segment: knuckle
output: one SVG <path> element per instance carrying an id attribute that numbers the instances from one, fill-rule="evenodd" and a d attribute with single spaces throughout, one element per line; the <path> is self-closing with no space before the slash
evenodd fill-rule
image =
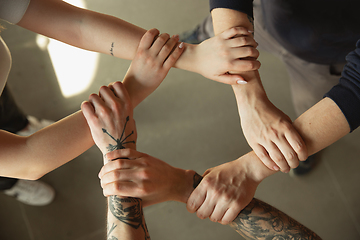
<path id="1" fill-rule="evenodd" d="M 287 155 L 285 156 L 287 160 L 295 160 L 296 158 L 296 154 L 293 152 L 291 151 L 285 154 Z"/>
<path id="2" fill-rule="evenodd" d="M 272 127 L 271 127 L 268 132 L 268 135 L 272 137 L 273 138 L 278 138 L 279 136 L 279 132 L 276 128 Z"/>
<path id="3" fill-rule="evenodd" d="M 227 58 L 230 54 L 230 51 L 228 49 L 224 48 L 223 48 L 219 51 L 219 55 L 223 58 Z"/>
<path id="4" fill-rule="evenodd" d="M 109 87 L 105 86 L 101 86 L 99 90 L 99 91 L 103 91 Z"/>
<path id="5" fill-rule="evenodd" d="M 205 219 L 206 218 L 203 214 L 198 212 L 197 215 L 200 219 Z"/>
<path id="6" fill-rule="evenodd" d="M 172 54 L 168 56 L 167 61 L 172 63 L 176 61 L 178 57 L 178 55 L 177 55 Z"/>
<path id="7" fill-rule="evenodd" d="M 247 44 L 247 40 L 246 37 L 241 36 L 243 37 L 238 37 L 239 44 L 242 45 L 246 45 Z"/>
<path id="8" fill-rule="evenodd" d="M 247 55 L 250 56 L 257 56 L 258 52 L 257 50 L 252 47 L 248 47 L 247 50 Z"/>
<path id="9" fill-rule="evenodd" d="M 111 110 L 106 107 L 101 106 L 97 106 L 99 113 L 100 116 L 103 117 L 104 117 L 110 114 Z"/>
<path id="10" fill-rule="evenodd" d="M 265 151 L 261 150 L 257 150 L 256 153 L 256 154 L 260 159 L 265 160 L 266 160 L 268 156 Z"/>
<path id="11" fill-rule="evenodd" d="M 281 154 L 275 154 L 272 156 L 272 160 L 278 164 L 280 164 L 284 162 L 284 160 L 282 156 L 279 155 Z"/>
<path id="12" fill-rule="evenodd" d="M 164 33 L 160 35 L 158 39 L 158 41 L 165 43 L 169 37 L 169 34 L 165 33 Z"/>
<path id="13" fill-rule="evenodd" d="M 130 156 L 132 151 L 131 150 L 133 149 L 127 148 L 119 150 L 121 151 L 121 155 L 125 157 L 126 157 Z"/>
<path id="14" fill-rule="evenodd" d="M 120 192 L 121 187 L 119 183 L 117 182 L 115 182 L 111 184 L 111 189 L 113 193 L 115 193 L 119 194 Z"/>
<path id="15" fill-rule="evenodd" d="M 110 177 L 114 180 L 118 180 L 118 179 L 120 175 L 117 171 L 113 171 L 110 173 Z"/>
<path id="16" fill-rule="evenodd" d="M 113 83 L 113 87 L 115 88 L 119 88 L 117 89 L 122 88 L 123 85 L 122 84 L 120 81 L 115 81 L 117 82 Z"/>
<path id="17" fill-rule="evenodd" d="M 115 113 L 120 112 L 118 111 L 122 108 L 122 104 L 120 102 L 113 99 L 111 99 L 110 102 L 110 106 L 113 112 L 114 111 Z"/>
<path id="18" fill-rule="evenodd" d="M 293 168 L 297 168 L 299 165 L 299 161 L 295 161 L 290 163 L 291 164 L 290 167 Z"/>
<path id="19" fill-rule="evenodd" d="M 98 97 L 98 95 L 94 93 L 92 93 L 89 97 L 89 99 L 94 99 L 92 98 Z"/>
<path id="20" fill-rule="evenodd" d="M 204 178 L 201 182 L 200 184 L 203 185 L 204 188 L 208 188 L 212 186 L 212 181 L 213 183 L 212 179 L 208 178 Z"/>
<path id="21" fill-rule="evenodd" d="M 163 46 L 162 50 L 166 52 L 169 52 L 173 49 L 168 45 L 167 44 Z"/>
<path id="22" fill-rule="evenodd" d="M 287 173 L 291 170 L 290 169 L 289 167 L 284 167 L 286 168 L 282 168 L 281 170 L 282 171 L 280 172 Z"/>
<path id="23" fill-rule="evenodd" d="M 236 35 L 238 33 L 238 29 L 234 27 L 235 28 L 232 28 L 228 30 L 229 32 L 229 34 L 234 35 Z"/>
<path id="24" fill-rule="evenodd" d="M 283 129 L 287 131 L 291 131 L 293 129 L 293 125 L 288 121 L 286 120 L 282 120 L 281 123 Z"/>

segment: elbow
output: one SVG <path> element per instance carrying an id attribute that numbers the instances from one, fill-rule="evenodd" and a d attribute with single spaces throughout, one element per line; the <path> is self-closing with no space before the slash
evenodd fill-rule
<path id="1" fill-rule="evenodd" d="M 47 172 L 39 171 L 39 169 L 35 170 L 30 170 L 19 175 L 19 178 L 27 180 L 38 180 L 43 177 L 46 173 Z"/>

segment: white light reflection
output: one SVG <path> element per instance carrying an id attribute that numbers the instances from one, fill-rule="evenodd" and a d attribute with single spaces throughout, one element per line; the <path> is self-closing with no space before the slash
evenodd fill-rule
<path id="1" fill-rule="evenodd" d="M 36 42 L 40 48 L 44 50 L 47 49 L 49 53 L 54 70 L 62 93 L 65 98 L 68 98 L 84 92 L 90 85 L 94 79 L 97 70 L 99 54 L 74 47 L 63 43 L 53 39 L 48 40 L 45 36 L 38 35 Z M 84 0 L 67 0 L 65 1 L 71 4 L 82 8 L 86 8 Z"/>

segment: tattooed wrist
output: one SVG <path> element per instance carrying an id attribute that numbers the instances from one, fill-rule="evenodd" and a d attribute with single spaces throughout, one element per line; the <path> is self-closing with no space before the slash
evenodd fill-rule
<path id="1" fill-rule="evenodd" d="M 108 197 L 109 203 L 108 207 L 113 217 L 114 217 L 119 221 L 132 229 L 138 230 L 142 231 L 144 235 L 144 239 L 150 239 L 147 227 L 144 218 L 142 204 L 142 200 L 138 198 L 123 197 L 115 196 L 116 195 Z M 113 238 L 109 238 L 111 236 L 111 232 L 116 226 L 113 222 L 113 227 L 109 230 L 108 238 L 108 240 L 116 240 L 117 238 L 111 239 Z"/>
<path id="2" fill-rule="evenodd" d="M 252 17 L 248 15 L 247 16 L 247 17 L 253 28 L 252 36 L 253 35 L 254 37 L 254 29 L 255 31 L 254 25 L 254 21 L 253 17 Z"/>
<path id="3" fill-rule="evenodd" d="M 109 152 L 120 149 L 125 149 L 125 146 L 123 145 L 131 143 L 135 144 L 135 141 L 129 141 L 125 142 L 126 138 L 127 139 L 134 134 L 134 131 L 133 131 L 128 135 L 125 137 L 124 135 L 127 124 L 129 121 L 129 116 L 127 116 L 126 121 L 124 125 L 122 133 L 120 137 L 120 138 L 117 139 L 112 136 L 105 128 L 102 128 L 103 133 L 107 134 L 110 138 L 114 140 L 117 143 L 114 145 L 110 144 L 108 145 L 110 146 L 106 147 L 108 151 Z"/>
<path id="4" fill-rule="evenodd" d="M 195 189 L 200 183 L 203 178 L 202 176 L 197 173 L 195 173 L 193 177 L 193 188 Z"/>
<path id="5" fill-rule="evenodd" d="M 114 42 L 112 42 L 110 50 L 110 54 L 113 56 L 114 56 L 113 52 L 114 48 Z"/>

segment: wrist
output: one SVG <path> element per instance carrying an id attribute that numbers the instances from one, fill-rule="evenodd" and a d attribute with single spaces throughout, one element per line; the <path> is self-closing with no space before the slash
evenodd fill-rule
<path id="1" fill-rule="evenodd" d="M 257 73 L 256 73 L 249 75 L 248 73 L 245 77 L 245 78 L 248 83 L 243 85 L 232 85 L 233 90 L 235 95 L 240 115 L 250 109 L 257 109 L 262 106 L 265 102 L 269 101 L 265 91 L 259 78 Z"/>
<path id="2" fill-rule="evenodd" d="M 254 151 L 252 151 L 241 157 L 236 161 L 241 161 L 240 166 L 244 168 L 248 179 L 250 179 L 259 184 L 262 181 L 266 178 L 276 173 L 278 171 L 271 170 L 264 165 L 256 155 Z"/>
<path id="3" fill-rule="evenodd" d="M 173 186 L 174 186 L 173 191 L 174 189 L 174 198 L 173 200 L 184 203 L 187 203 L 187 201 L 189 197 L 194 189 L 193 185 L 194 181 L 194 176 L 196 172 L 192 170 L 188 170 L 180 169 L 176 169 L 177 174 L 177 178 Z"/>
<path id="4" fill-rule="evenodd" d="M 173 67 L 193 72 L 199 73 L 196 71 L 198 70 L 197 66 L 198 62 L 196 55 L 196 50 L 198 46 L 193 44 L 184 43 L 184 50 L 180 57 L 176 62 Z"/>

